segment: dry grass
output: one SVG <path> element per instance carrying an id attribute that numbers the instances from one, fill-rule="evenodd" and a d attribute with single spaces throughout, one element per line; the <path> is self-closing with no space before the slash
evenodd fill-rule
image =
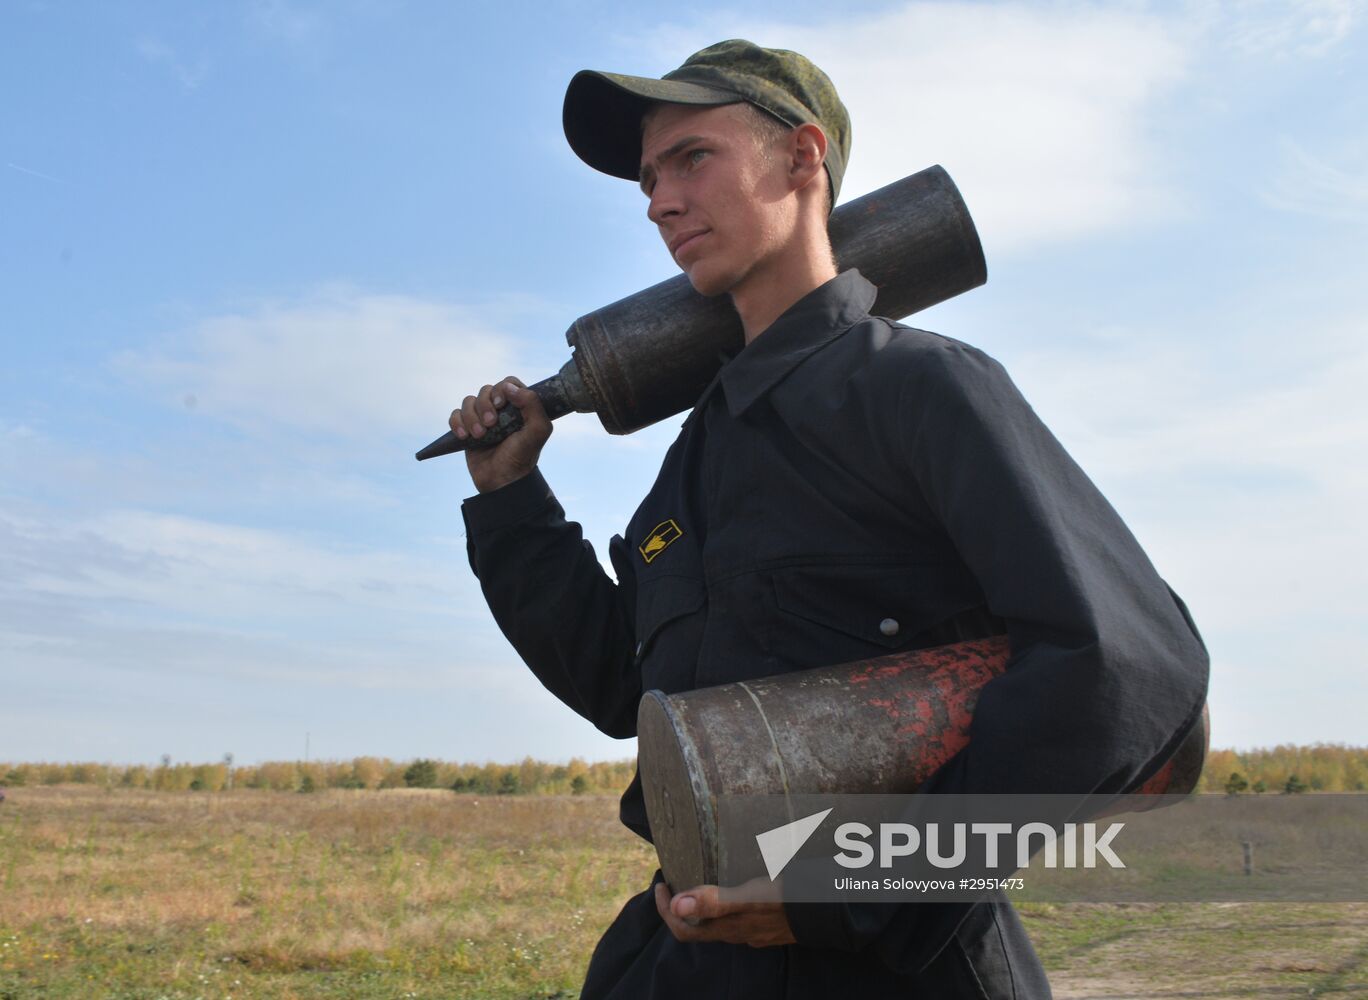
<path id="1" fill-rule="evenodd" d="M 0 810 L 0 995 L 105 996 L 357 996 L 432 995 L 543 996 L 577 988 L 594 941 L 625 899 L 645 886 L 655 865 L 653 853 L 617 823 L 613 800 L 600 797 L 472 797 L 437 791 L 190 794 L 111 791 L 74 786 L 16 791 Z M 85 992 L 94 981 L 109 983 L 108 992 Z"/>
<path id="2" fill-rule="evenodd" d="M 644 888 L 656 863 L 651 850 L 619 825 L 612 797 L 471 797 L 443 791 L 165 793 L 71 786 L 12 790 L 0 813 L 0 1000 L 36 997 L 138 1000 L 213 998 L 547 997 L 576 995 L 592 946 L 626 898 Z M 1200 997 L 1303 995 L 1368 996 L 1368 904 L 1026 905 L 1022 911 L 1061 998 Z"/>

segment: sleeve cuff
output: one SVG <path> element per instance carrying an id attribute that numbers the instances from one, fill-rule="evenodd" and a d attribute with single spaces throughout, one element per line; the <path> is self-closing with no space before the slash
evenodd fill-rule
<path id="1" fill-rule="evenodd" d="M 467 498 L 461 508 L 468 537 L 502 529 L 557 508 L 559 503 L 537 467 L 530 473 L 495 490 Z"/>

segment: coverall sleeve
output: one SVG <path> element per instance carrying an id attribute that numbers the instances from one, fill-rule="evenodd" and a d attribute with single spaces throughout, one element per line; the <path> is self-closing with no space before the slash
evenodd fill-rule
<path id="1" fill-rule="evenodd" d="M 563 702 L 610 737 L 627 738 L 636 734 L 636 712 L 641 693 L 639 675 L 633 667 L 632 578 L 615 581 L 604 571 L 577 523 L 570 522 L 538 469 L 528 475 L 491 492 L 468 498 L 462 506 L 470 563 L 500 629 L 543 685 Z M 631 573 L 628 559 L 615 558 L 619 574 Z"/>
<path id="2" fill-rule="evenodd" d="M 1207 690 L 1208 654 L 1185 609 L 1160 577 L 1118 515 L 1035 414 L 997 362 L 973 348 L 951 341 L 917 355 L 900 387 L 897 433 L 909 504 L 937 521 L 982 589 L 988 610 L 1006 622 L 1012 653 L 1005 672 L 984 686 L 976 705 L 968 745 L 928 780 L 921 791 L 948 794 L 1022 793 L 1104 795 L 1129 792 L 1157 771 L 1199 717 Z M 936 955 L 972 904 L 935 905 L 841 904 L 788 907 L 799 942 L 854 950 L 872 945 L 893 968 L 919 970 Z"/>

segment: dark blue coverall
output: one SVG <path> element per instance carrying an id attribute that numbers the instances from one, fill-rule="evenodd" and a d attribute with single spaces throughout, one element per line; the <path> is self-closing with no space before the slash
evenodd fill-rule
<path id="1" fill-rule="evenodd" d="M 924 792 L 1082 794 L 1130 791 L 1156 771 L 1199 717 L 1207 689 L 1207 654 L 1186 609 L 1158 575 L 1124 523 L 1030 408 L 997 362 L 964 343 L 869 316 L 876 288 L 852 269 L 808 294 L 724 366 L 687 419 L 650 493 L 610 550 L 616 584 L 537 472 L 463 504 L 470 561 L 503 633 L 549 690 L 609 736 L 631 738 L 643 690 L 675 692 L 1005 632 L 1013 652 L 1005 672 L 982 689 L 968 745 L 927 782 Z M 785 904 L 797 944 L 770 948 L 678 942 L 659 919 L 650 888 L 627 903 L 595 949 L 582 995 L 587 998 L 1048 997 L 1046 978 L 1010 903 L 994 894 L 977 903 Z M 651 839 L 638 780 L 621 799 L 621 821 Z"/>

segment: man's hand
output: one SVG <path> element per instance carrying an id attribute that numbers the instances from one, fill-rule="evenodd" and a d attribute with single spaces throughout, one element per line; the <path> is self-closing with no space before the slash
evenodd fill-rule
<path id="1" fill-rule="evenodd" d="M 717 941 L 761 947 L 796 943 L 781 901 L 745 902 L 723 902 L 718 899 L 718 887 L 710 885 L 701 886 L 679 893 L 672 898 L 664 882 L 655 885 L 655 900 L 659 914 L 673 935 L 682 942 L 702 942 Z"/>
<path id="2" fill-rule="evenodd" d="M 525 476 L 535 468 L 541 451 L 552 431 L 552 425 L 538 396 L 516 377 L 510 376 L 495 385 L 485 385 L 476 396 L 467 396 L 459 409 L 453 411 L 448 424 L 458 439 L 478 441 L 497 420 L 497 410 L 510 403 L 521 411 L 524 426 L 492 448 L 468 448 L 465 452 L 468 469 L 479 493 L 489 492 Z"/>

